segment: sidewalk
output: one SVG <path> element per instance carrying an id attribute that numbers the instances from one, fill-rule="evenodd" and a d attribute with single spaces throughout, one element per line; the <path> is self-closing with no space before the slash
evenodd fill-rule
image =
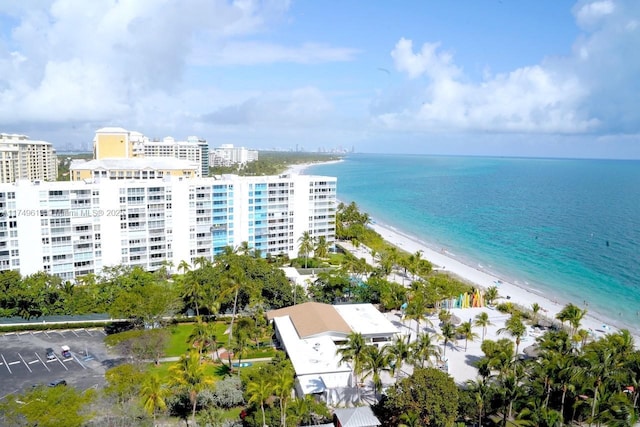
<path id="1" fill-rule="evenodd" d="M 211 358 L 211 360 L 220 362 L 224 364 L 228 363 L 227 354 L 227 350 L 223 348 L 219 348 L 217 353 L 217 357 L 212 353 L 203 353 L 203 357 Z M 272 357 L 263 357 L 265 358 L 260 358 L 242 359 L 242 362 L 249 362 L 253 363 L 258 362 L 267 362 L 272 360 Z M 176 362 L 180 360 L 180 356 L 174 356 L 161 358 L 159 360 L 160 363 Z M 232 359 L 230 363 L 238 363 L 240 359 Z"/>

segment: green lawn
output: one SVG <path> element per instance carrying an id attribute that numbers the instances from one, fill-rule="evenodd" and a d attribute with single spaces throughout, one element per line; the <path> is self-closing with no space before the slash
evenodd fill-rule
<path id="1" fill-rule="evenodd" d="M 243 359 L 250 359 L 259 358 L 274 357 L 277 351 L 274 347 L 262 347 L 258 349 L 251 348 L 247 352 L 243 357 Z"/>
<path id="2" fill-rule="evenodd" d="M 169 357 L 174 356 L 181 356 L 191 348 L 188 343 L 188 339 L 193 329 L 193 324 L 186 323 L 182 324 L 174 325 L 170 327 L 171 335 L 170 341 L 165 352 L 165 356 Z M 225 322 L 219 321 L 221 322 L 215 322 L 215 328 L 218 345 L 223 346 L 225 345 L 227 336 L 225 332 L 228 326 Z"/>
<path id="3" fill-rule="evenodd" d="M 207 360 L 205 363 L 205 371 L 214 378 L 214 383 L 230 374 L 227 366 L 223 364 L 216 364 Z M 168 363 L 162 363 L 157 366 L 153 364 L 149 365 L 149 373 L 158 373 L 162 382 L 166 384 L 170 384 L 170 367 L 176 365 L 178 362 L 170 362 Z M 238 420 L 241 412 L 244 408 L 244 406 L 240 406 L 224 410 L 224 418 L 230 420 Z M 256 369 L 268 362 L 258 362 L 249 367 L 241 368 L 240 372 L 243 377 L 248 373 Z M 234 375 L 238 375 L 237 370 L 231 374 Z"/>
<path id="4" fill-rule="evenodd" d="M 151 364 L 149 367 L 149 373 L 157 373 L 163 383 L 168 383 L 171 375 L 169 371 L 171 366 L 177 365 L 177 362 L 170 362 L 166 363 L 162 363 L 159 365 Z M 215 381 L 224 377 L 228 373 L 228 369 L 226 366 L 214 363 L 209 361 L 210 362 L 203 362 L 205 365 L 205 371 L 209 376 L 213 377 Z"/>

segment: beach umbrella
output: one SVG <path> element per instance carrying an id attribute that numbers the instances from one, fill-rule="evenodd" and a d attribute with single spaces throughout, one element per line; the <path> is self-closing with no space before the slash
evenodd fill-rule
<path id="1" fill-rule="evenodd" d="M 539 347 L 537 344 L 533 344 L 523 349 L 523 353 L 528 357 L 532 358 L 536 358 L 539 357 Z"/>
<path id="2" fill-rule="evenodd" d="M 454 325 L 455 326 L 459 325 L 461 323 L 461 319 L 457 316 L 452 314 L 450 319 L 450 323 Z"/>
<path id="3" fill-rule="evenodd" d="M 544 328 L 550 328 L 553 326 L 553 322 L 548 319 L 544 318 L 541 318 L 537 320 L 537 325 Z"/>

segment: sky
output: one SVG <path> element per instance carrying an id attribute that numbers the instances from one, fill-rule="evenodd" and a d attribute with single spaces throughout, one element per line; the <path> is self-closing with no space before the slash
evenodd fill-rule
<path id="1" fill-rule="evenodd" d="M 154 138 L 200 136 L 214 147 L 225 143 L 254 149 L 353 150 L 357 152 L 640 159 L 640 0 L 405 0 L 400 2 L 351 0 L 0 0 L 0 133 L 17 133 L 52 142 L 59 151 L 89 149 L 96 129 L 116 125 Z"/>

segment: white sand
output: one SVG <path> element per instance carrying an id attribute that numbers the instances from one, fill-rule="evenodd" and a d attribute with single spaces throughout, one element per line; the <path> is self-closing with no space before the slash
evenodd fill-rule
<path id="1" fill-rule="evenodd" d="M 290 165 L 285 172 L 285 174 L 297 175 L 302 174 L 306 168 L 319 164 L 326 164 L 339 163 L 345 161 L 343 160 L 334 160 L 330 161 L 323 162 L 307 163 Z"/>
<path id="2" fill-rule="evenodd" d="M 428 247 L 417 239 L 387 225 L 375 223 L 370 226 L 382 236 L 384 240 L 410 253 L 422 251 L 423 257 L 431 262 L 435 268 L 451 274 L 478 287 L 485 289 L 497 285 L 500 298 L 498 302 L 506 301 L 507 296 L 511 302 L 529 308 L 534 303 L 538 303 L 541 308 L 540 316 L 545 316 L 552 320 L 564 308 L 564 303 L 556 301 L 553 295 L 543 295 L 533 289 L 526 289 L 505 281 L 495 276 L 465 264 L 448 254 L 446 250 L 439 252 Z M 480 337 L 476 340 L 468 343 L 466 352 L 464 340 L 449 344 L 446 351 L 446 357 L 449 362 L 449 372 L 459 384 L 477 377 L 477 370 L 472 364 L 483 356 L 481 349 L 481 328 L 474 327 L 474 331 Z M 497 331 L 504 326 L 505 321 L 509 316 L 488 307 L 482 308 L 454 309 L 450 311 L 464 321 L 473 320 L 477 314 L 483 311 L 488 313 L 492 325 L 487 330 L 486 339 L 510 338 L 508 334 L 498 335 Z M 581 323 L 581 328 L 590 330 L 595 338 L 618 330 L 598 317 L 597 313 L 589 312 L 588 307 L 580 307 L 587 308 L 587 314 Z M 369 264 L 376 264 L 365 247 L 355 248 L 348 242 L 340 242 L 341 246 L 350 251 L 359 258 L 365 258 Z M 415 339 L 415 321 L 400 322 L 397 313 L 388 313 L 389 318 L 404 332 L 412 331 L 412 339 Z M 523 338 L 519 348 L 519 354 L 525 348 L 535 342 L 535 338 L 529 326 L 528 335 Z M 439 321 L 436 316 L 430 319 L 433 326 L 422 325 L 423 331 L 440 333 Z M 291 168 L 299 175 L 311 164 L 296 165 Z M 640 344 L 640 337 L 632 332 L 637 345 Z M 400 277 L 393 278 L 397 283 L 403 283 Z M 581 306 L 581 302 L 574 300 L 574 304 Z M 411 367 L 409 366 L 406 373 L 410 373 Z"/>

